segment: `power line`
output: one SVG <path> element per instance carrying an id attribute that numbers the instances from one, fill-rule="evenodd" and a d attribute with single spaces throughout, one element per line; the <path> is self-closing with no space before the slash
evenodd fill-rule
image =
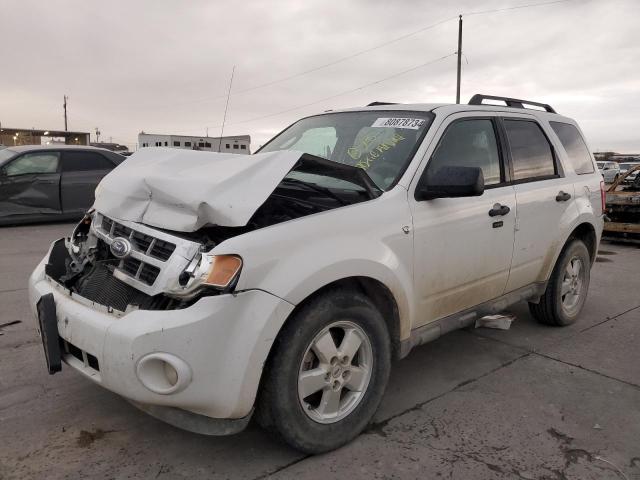
<path id="1" fill-rule="evenodd" d="M 406 39 L 424 32 L 455 19 L 458 19 L 457 15 L 444 19 L 403 35 L 391 39 L 363 50 L 358 51 L 354 53 L 300 72 L 283 77 L 247 88 L 231 92 L 230 96 L 235 96 L 240 95 L 263 88 L 274 85 L 307 75 L 331 66 L 345 62 L 359 56 L 379 49 Z M 550 1 L 489 10 L 462 13 L 463 16 L 481 15 L 491 13 L 497 13 L 512 10 L 543 6 L 547 5 L 570 2 L 576 0 L 554 0 Z M 172 105 L 177 105 L 209 101 L 226 98 L 226 94 L 212 97 L 205 97 Z"/>
<path id="2" fill-rule="evenodd" d="M 496 9 L 487 10 L 462 13 L 463 16 L 484 15 L 482 14 L 496 13 L 513 10 L 549 5 L 570 2 L 576 0 L 554 0 L 550 1 L 537 3 L 521 5 Z"/>
<path id="3" fill-rule="evenodd" d="M 405 39 L 419 34 L 429 30 L 447 22 L 456 19 L 458 16 L 453 16 L 426 26 L 419 29 L 365 49 L 361 50 L 349 55 L 315 67 L 293 74 L 247 88 L 231 92 L 231 96 L 241 95 L 249 92 L 270 86 L 300 77 L 346 61 L 367 53 L 374 51 Z M 205 101 L 209 101 L 226 98 L 226 94 L 212 97 L 206 97 L 172 105 L 178 105 Z"/>
<path id="4" fill-rule="evenodd" d="M 406 74 L 433 64 L 455 55 L 457 54 L 455 52 L 450 54 L 442 56 L 424 63 L 396 73 L 391 75 L 346 91 L 341 92 L 315 101 L 289 108 L 285 110 L 240 121 L 228 124 L 231 126 L 247 123 L 279 115 L 327 101 L 337 97 L 352 93 Z M 179 131 L 178 132 L 194 131 L 194 129 Z"/>

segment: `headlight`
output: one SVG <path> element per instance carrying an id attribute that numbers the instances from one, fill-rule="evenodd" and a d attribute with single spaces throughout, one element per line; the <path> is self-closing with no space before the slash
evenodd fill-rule
<path id="1" fill-rule="evenodd" d="M 207 253 L 201 253 L 194 258 L 180 275 L 174 287 L 167 291 L 168 294 L 180 297 L 192 297 L 202 288 L 209 287 L 218 290 L 229 290 L 237 279 L 242 266 L 242 258 L 236 255 L 214 255 Z"/>

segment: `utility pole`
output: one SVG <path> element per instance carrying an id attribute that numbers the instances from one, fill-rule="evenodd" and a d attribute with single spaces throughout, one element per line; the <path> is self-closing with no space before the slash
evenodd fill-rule
<path id="1" fill-rule="evenodd" d="M 462 44 L 462 26 L 463 22 L 462 19 L 462 15 L 459 15 L 458 43 L 457 56 L 457 79 L 456 100 L 456 104 L 460 104 L 460 99 L 461 77 L 461 66 Z"/>
<path id="2" fill-rule="evenodd" d="M 225 107 L 224 115 L 220 135 L 218 152 L 221 152 L 221 147 L 222 139 L 224 131 L 224 126 L 226 121 L 226 117 L 229 101 L 230 94 L 235 70 L 235 66 L 234 64 L 232 71 L 229 87 L 226 104 Z"/>
<path id="3" fill-rule="evenodd" d="M 64 111 L 64 115 L 65 131 L 69 130 L 68 129 L 67 124 L 67 97 L 68 96 L 64 95 L 64 101 L 63 105 Z"/>

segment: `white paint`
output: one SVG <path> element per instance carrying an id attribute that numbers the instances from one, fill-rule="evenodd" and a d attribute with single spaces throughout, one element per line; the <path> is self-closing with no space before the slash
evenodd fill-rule
<path id="1" fill-rule="evenodd" d="M 144 223 L 151 226 L 177 231 L 194 231 L 205 225 L 240 226 L 245 225 L 255 211 L 268 197 L 286 174 L 300 158 L 301 152 L 286 151 L 259 154 L 248 156 L 192 151 L 185 151 L 167 148 L 146 148 L 137 152 L 107 175 L 97 187 L 94 208 L 105 215 L 118 219 Z"/>
<path id="2" fill-rule="evenodd" d="M 217 418 L 239 418 L 248 414 L 253 406 L 265 360 L 277 334 L 296 305 L 330 282 L 354 276 L 368 277 L 387 287 L 397 303 L 400 319 L 400 339 L 408 339 L 412 329 L 509 292 L 520 286 L 547 279 L 570 232 L 583 221 L 592 225 L 600 239 L 602 220 L 599 193 L 600 174 L 576 175 L 547 120 L 574 122 L 558 115 L 490 106 L 392 106 L 386 109 L 401 110 L 433 110 L 436 116 L 416 155 L 396 186 L 376 199 L 285 222 L 228 239 L 215 247 L 211 254 L 239 254 L 244 262 L 235 294 L 206 297 L 187 309 L 166 311 L 132 311 L 116 316 L 71 298 L 44 278 L 44 260 L 30 278 L 29 296 L 32 310 L 42 294 L 54 293 L 61 336 L 98 357 L 101 367 L 100 376 L 91 379 L 122 396 L 143 403 L 176 407 Z M 281 152 L 245 157 L 164 149 L 146 149 L 127 160 L 103 181 L 97 192 L 96 207 L 102 214 L 171 230 L 193 231 L 205 224 L 244 225 L 301 155 L 296 152 Z M 565 177 L 488 189 L 480 197 L 414 200 L 415 187 L 447 124 L 457 117 L 505 115 L 536 119 L 552 141 Z M 153 352 L 165 352 L 183 359 L 193 373 L 190 385 L 175 394 L 161 395 L 148 391 L 135 376 L 136 361 Z M 512 208 L 505 217 L 488 217 L 488 211 L 498 202 Z M 554 197 L 561 188 L 572 195 L 571 201 L 559 204 Z M 502 228 L 492 228 L 495 220 L 503 221 Z"/>

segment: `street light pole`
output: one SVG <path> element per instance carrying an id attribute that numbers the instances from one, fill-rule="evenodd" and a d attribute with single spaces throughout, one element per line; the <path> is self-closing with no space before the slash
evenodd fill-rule
<path id="1" fill-rule="evenodd" d="M 457 56 L 457 79 L 456 100 L 456 104 L 460 104 L 460 99 L 461 77 L 461 65 L 462 43 L 462 26 L 463 22 L 462 19 L 462 15 L 459 15 L 458 43 Z"/>
<path id="2" fill-rule="evenodd" d="M 63 105 L 64 111 L 64 115 L 65 131 L 69 130 L 68 129 L 67 124 L 67 97 L 68 96 L 64 95 L 64 101 Z"/>

